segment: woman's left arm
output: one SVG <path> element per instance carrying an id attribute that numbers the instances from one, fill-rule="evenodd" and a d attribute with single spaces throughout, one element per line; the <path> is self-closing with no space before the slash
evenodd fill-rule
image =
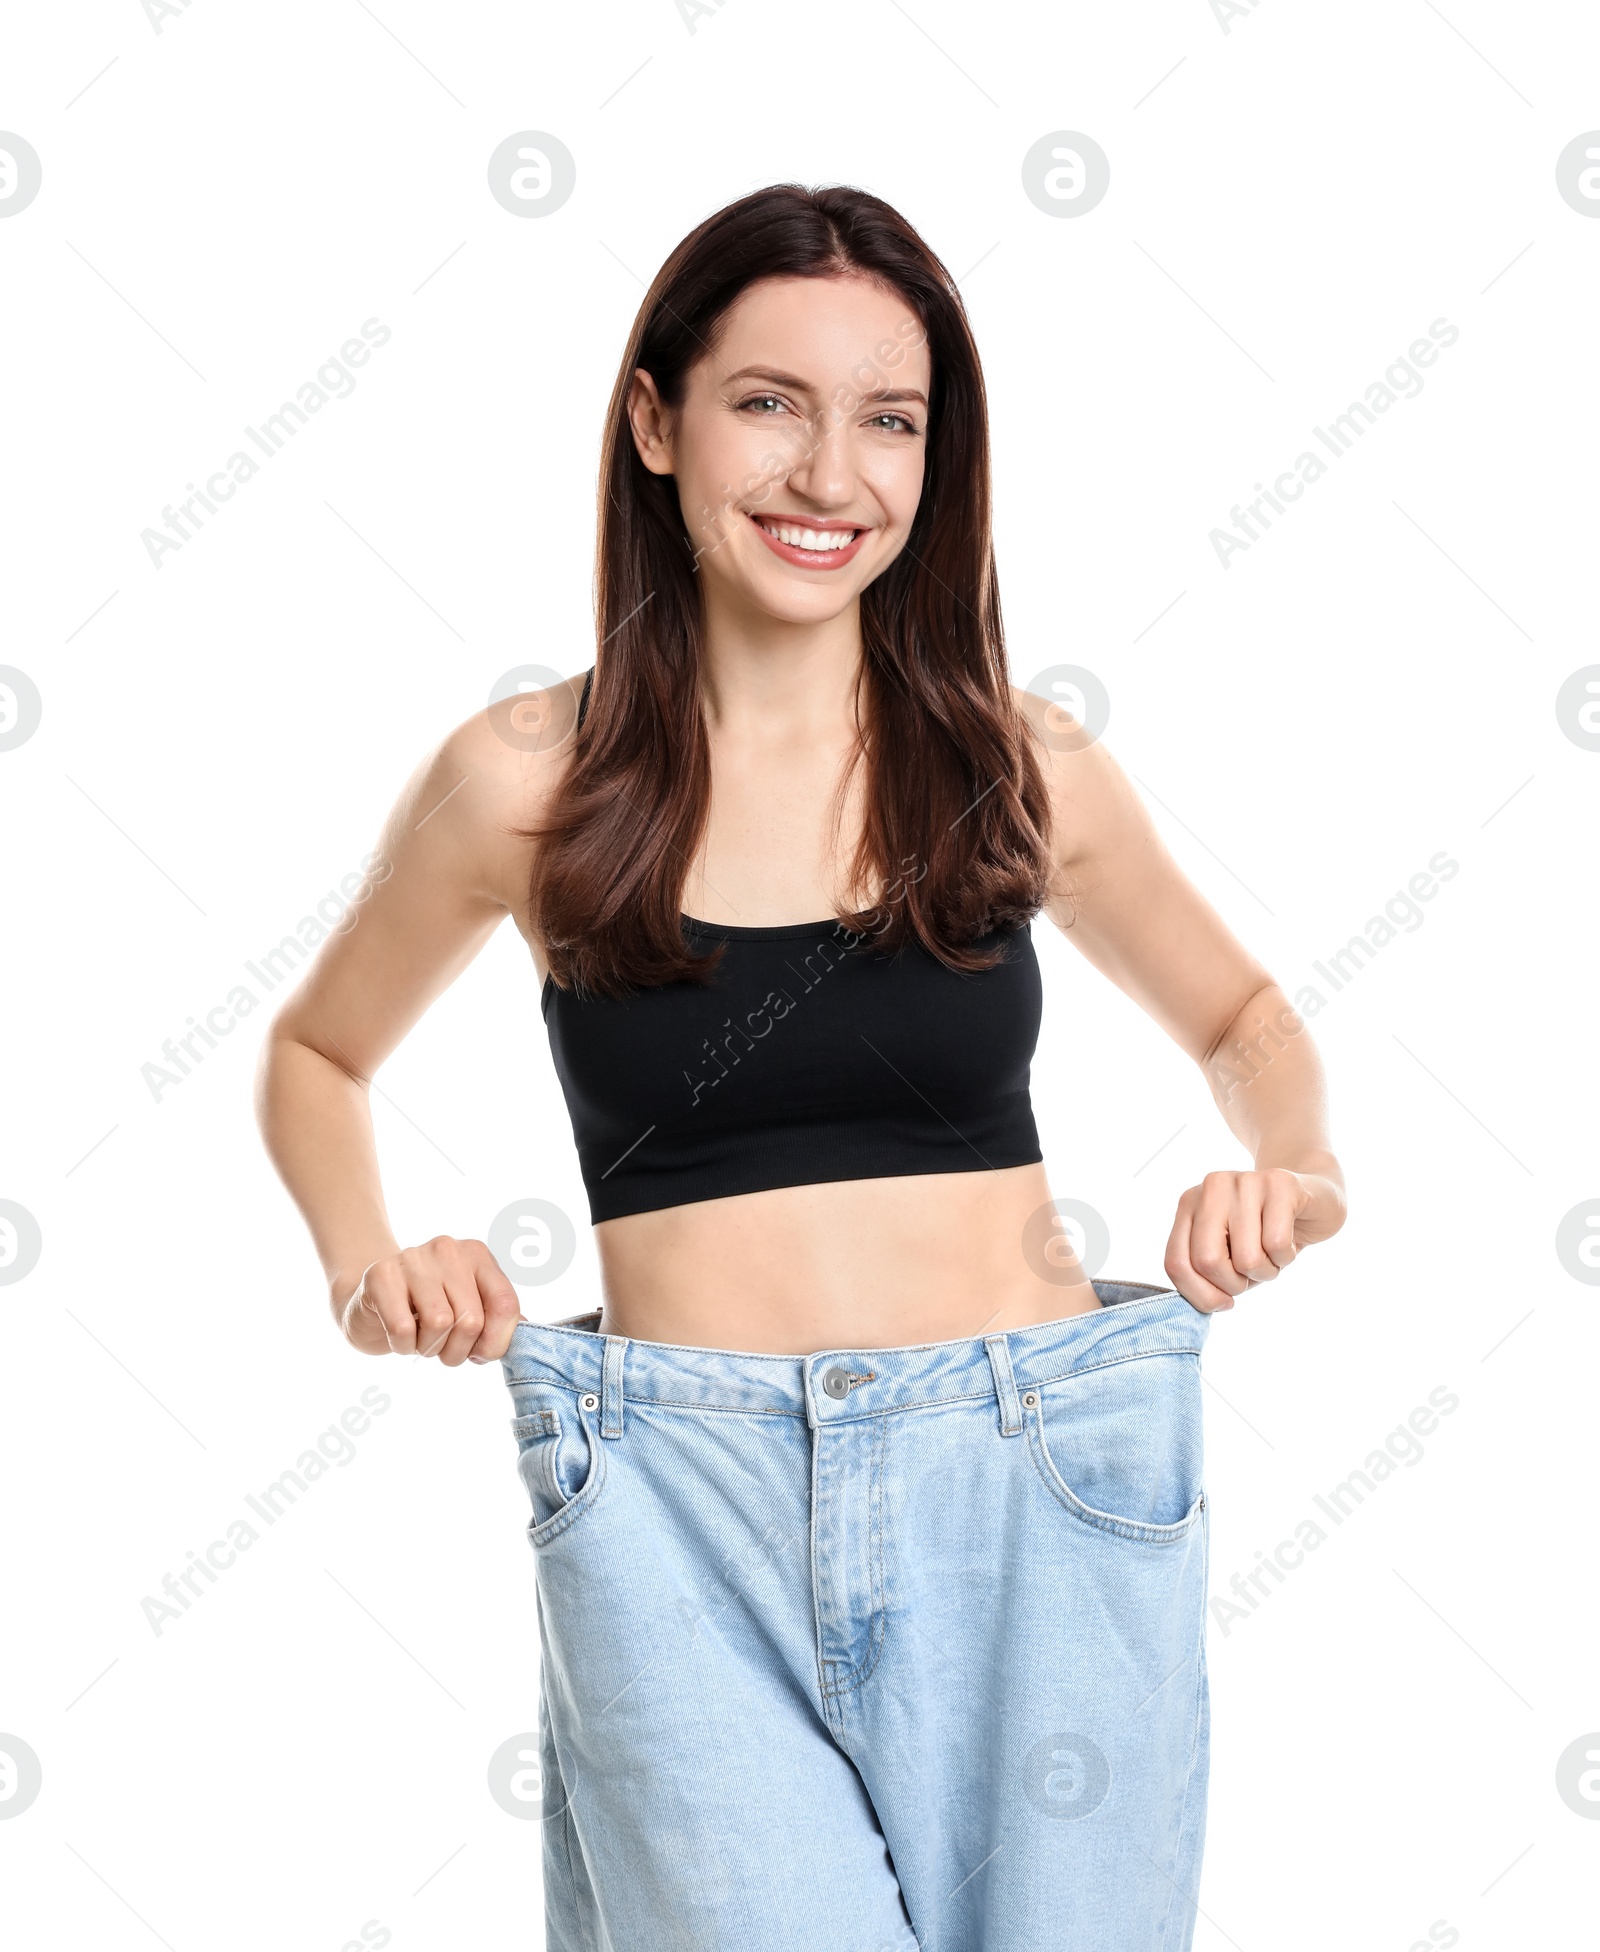
<path id="1" fill-rule="evenodd" d="M 1247 951 L 1174 861 L 1127 777 L 1101 741 L 1089 739 L 1059 707 L 1017 691 L 1017 701 L 1036 730 L 1052 808 L 1055 879 L 1047 912 L 1082 954 L 1147 1012 L 1200 1067 L 1225 1122 L 1253 1157 L 1253 1170 L 1216 1170 L 1180 1195 L 1164 1268 L 1177 1291 L 1204 1312 L 1228 1308 L 1246 1288 L 1275 1278 L 1303 1247 L 1331 1237 L 1345 1221 L 1346 1201 L 1342 1172 L 1328 1140 L 1326 1074 L 1308 1029 L 1268 970 Z"/>
<path id="2" fill-rule="evenodd" d="M 1343 1173 L 1328 1141 L 1326 1081 L 1321 1058 L 1302 1019 L 1276 983 L 1269 980 L 1246 999 L 1199 1062 L 1223 1117 L 1255 1161 L 1254 1170 L 1215 1170 L 1181 1194 L 1164 1265 L 1173 1285 L 1197 1307 L 1210 1310 L 1232 1307 L 1232 1298 L 1250 1286 L 1274 1278 L 1303 1247 L 1327 1239 L 1345 1222 L 1346 1200 Z"/>

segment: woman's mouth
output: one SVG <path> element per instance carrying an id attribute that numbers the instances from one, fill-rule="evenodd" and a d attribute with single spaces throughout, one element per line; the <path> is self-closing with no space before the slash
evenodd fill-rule
<path id="1" fill-rule="evenodd" d="M 849 523 L 826 524 L 809 518 L 752 514 L 750 518 L 768 547 L 784 561 L 806 569 L 836 569 L 853 559 L 869 530 Z"/>

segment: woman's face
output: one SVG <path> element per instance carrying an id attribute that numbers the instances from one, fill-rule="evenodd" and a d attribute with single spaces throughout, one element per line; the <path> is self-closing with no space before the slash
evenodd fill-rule
<path id="1" fill-rule="evenodd" d="M 708 605 L 797 624 L 822 622 L 845 612 L 903 548 L 917 509 L 924 477 L 931 367 L 924 329 L 903 297 L 863 277 L 766 279 L 746 289 L 728 311 L 717 347 L 690 370 L 681 407 L 665 411 L 650 374 L 636 373 L 629 414 L 639 455 L 652 472 L 675 476 L 684 525 L 693 545 Z"/>

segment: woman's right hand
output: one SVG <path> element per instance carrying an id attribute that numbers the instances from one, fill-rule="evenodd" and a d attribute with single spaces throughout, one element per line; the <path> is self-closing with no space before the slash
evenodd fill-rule
<path id="1" fill-rule="evenodd" d="M 504 1356 L 520 1314 L 518 1295 L 484 1242 L 440 1236 L 423 1245 L 405 1249 L 371 1262 L 347 1298 L 331 1297 L 340 1326 L 350 1344 L 363 1353 L 435 1356 L 447 1366 L 496 1360 Z"/>

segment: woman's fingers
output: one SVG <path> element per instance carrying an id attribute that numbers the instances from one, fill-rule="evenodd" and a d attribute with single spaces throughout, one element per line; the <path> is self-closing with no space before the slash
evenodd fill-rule
<path id="1" fill-rule="evenodd" d="M 469 1359 L 489 1361 L 503 1355 L 520 1314 L 516 1293 L 484 1242 L 441 1237 L 370 1265 L 344 1311 L 343 1324 L 348 1339 L 363 1352 L 432 1356 L 451 1368 Z"/>
<path id="2" fill-rule="evenodd" d="M 1174 1256 L 1195 1291 L 1185 1285 L 1168 1269 L 1175 1286 L 1197 1307 L 1210 1312 L 1232 1306 L 1233 1298 L 1249 1285 L 1248 1279 L 1233 1267 L 1229 1252 L 1230 1188 L 1218 1183 L 1233 1176 L 1212 1173 L 1198 1186 L 1187 1189 L 1180 1199 L 1174 1234 L 1168 1250 L 1169 1262 Z"/>
<path id="3" fill-rule="evenodd" d="M 434 1250 L 435 1242 L 425 1247 L 408 1251 L 401 1257 L 403 1263 L 410 1263 L 406 1269 L 412 1309 L 415 1320 L 415 1353 L 426 1358 L 442 1354 L 454 1325 L 454 1310 L 447 1291 L 445 1275 Z"/>
<path id="4" fill-rule="evenodd" d="M 1233 1296 L 1198 1271 L 1190 1256 L 1190 1224 L 1180 1202 L 1180 1212 L 1165 1254 L 1164 1267 L 1172 1286 L 1193 1306 L 1203 1312 L 1216 1312 L 1233 1306 Z"/>
<path id="5" fill-rule="evenodd" d="M 363 1274 L 362 1281 L 346 1311 L 346 1328 L 351 1340 L 366 1352 L 408 1354 L 415 1352 L 415 1322 L 407 1278 L 397 1257 L 373 1263 Z"/>
<path id="6" fill-rule="evenodd" d="M 1299 1249 L 1295 1240 L 1295 1224 L 1306 1198 L 1306 1191 L 1298 1175 L 1286 1170 L 1274 1170 L 1263 1175 L 1267 1182 L 1262 1211 L 1260 1232 L 1262 1247 L 1275 1269 L 1280 1271 L 1296 1259 Z"/>
<path id="7" fill-rule="evenodd" d="M 1212 1173 L 1181 1196 L 1166 1259 L 1166 1270 L 1176 1289 L 1195 1306 L 1209 1313 L 1231 1306 L 1236 1295 L 1272 1279 L 1295 1258 L 1294 1224 L 1304 1194 L 1297 1175 L 1284 1168 L 1258 1171 Z"/>
<path id="8" fill-rule="evenodd" d="M 470 1359 L 479 1363 L 502 1358 L 509 1346 L 513 1330 L 521 1317 L 520 1302 L 517 1292 L 484 1243 L 472 1242 L 467 1245 L 478 1250 L 475 1266 L 476 1283 L 481 1302 L 483 1319 L 482 1329 L 470 1353 Z"/>

